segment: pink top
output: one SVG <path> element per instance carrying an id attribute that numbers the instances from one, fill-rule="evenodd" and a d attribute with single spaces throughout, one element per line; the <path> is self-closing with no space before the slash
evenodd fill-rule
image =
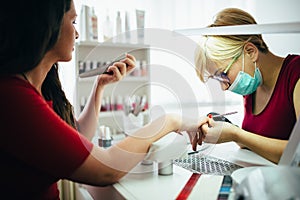
<path id="1" fill-rule="evenodd" d="M 0 121 L 1 127 L 0 138 L 0 154 L 1 158 L 0 173 L 0 188 L 1 198 L 5 199 L 5 195 L 8 195 L 7 199 L 59 199 L 59 193 L 56 182 L 60 179 L 67 178 L 82 164 L 89 155 L 92 148 L 93 144 L 75 130 L 64 121 L 53 111 L 51 103 L 47 103 L 31 84 L 23 80 L 16 77 L 8 76 L 10 77 L 0 77 L 0 90 L 1 96 L 0 100 L 1 110 Z"/>
<path id="2" fill-rule="evenodd" d="M 277 81 L 272 95 L 268 103 L 262 112 L 257 115 L 252 115 L 253 107 L 253 101 L 254 95 L 252 94 L 244 97 L 245 110 L 245 114 L 242 126 L 242 128 L 248 131 L 264 136 L 272 138 L 283 139 L 288 140 L 295 123 L 296 123 L 296 117 L 293 100 L 293 92 L 296 84 L 300 77 L 300 56 L 296 55 L 288 55 L 285 59 L 283 64 Z"/>

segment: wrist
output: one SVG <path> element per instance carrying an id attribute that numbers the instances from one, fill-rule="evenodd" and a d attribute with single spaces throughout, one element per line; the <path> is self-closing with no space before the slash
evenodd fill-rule
<path id="1" fill-rule="evenodd" d="M 180 130 L 182 122 L 182 119 L 180 118 L 181 117 L 175 114 L 168 114 L 167 116 L 169 131 L 174 131 L 176 132 Z"/>
<path id="2" fill-rule="evenodd" d="M 104 89 L 105 85 L 105 83 L 101 80 L 101 76 L 98 76 L 95 82 L 95 87 L 98 89 Z"/>
<path id="3" fill-rule="evenodd" d="M 233 126 L 232 131 L 232 141 L 237 142 L 235 143 L 239 143 L 239 137 L 241 133 L 240 134 L 241 130 L 239 127 L 238 127 L 234 125 L 231 126 Z"/>

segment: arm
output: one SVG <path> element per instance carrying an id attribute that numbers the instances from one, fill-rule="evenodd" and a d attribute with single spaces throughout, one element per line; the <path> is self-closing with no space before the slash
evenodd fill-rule
<path id="1" fill-rule="evenodd" d="M 204 141 L 211 143 L 220 143 L 232 141 L 238 143 L 241 147 L 245 147 L 260 155 L 269 160 L 275 163 L 278 163 L 285 148 L 289 140 L 283 140 L 265 137 L 257 134 L 246 131 L 229 123 L 220 122 L 216 122 L 210 119 L 209 125 L 203 125 L 202 127 L 205 137 Z M 299 119 L 300 113 L 300 81 L 299 79 L 294 89 L 293 95 L 294 111 L 295 109 L 296 118 Z"/>
<path id="2" fill-rule="evenodd" d="M 149 124 L 117 144 L 106 150 L 96 147 L 82 135 L 58 116 L 45 100 L 31 87 L 24 87 L 23 81 L 12 80 L 11 86 L 7 87 L 1 87 L 2 91 L 7 94 L 6 98 L 2 99 L 5 105 L 3 112 L 8 114 L 0 116 L 2 124 L 1 147 L 5 152 L 7 152 L 26 166 L 31 166 L 33 171 L 37 170 L 44 173 L 45 177 L 49 176 L 61 179 L 69 179 L 84 183 L 96 185 L 104 185 L 113 183 L 117 181 L 143 159 L 153 141 L 157 140 L 171 131 L 198 131 L 198 129 L 203 123 L 207 123 L 206 119 L 192 121 L 188 120 L 186 124 L 181 117 L 174 115 L 167 115 L 154 120 Z M 11 110 L 19 110 L 17 115 Z M 14 141 L 12 143 L 6 141 Z"/>
<path id="3" fill-rule="evenodd" d="M 205 135 L 204 141 L 210 143 L 221 143 L 233 141 L 237 143 L 242 147 L 247 148 L 261 156 L 275 163 L 278 163 L 288 141 L 284 140 L 275 139 L 262 136 L 246 131 L 236 126 L 226 122 L 216 122 L 211 119 L 209 122 L 209 128 L 208 125 L 202 125 L 202 129 Z"/>
<path id="4" fill-rule="evenodd" d="M 295 89 L 294 87 L 293 99 L 294 107 L 296 114 L 295 112 L 297 119 L 299 119 L 300 113 L 300 79 L 299 79 L 296 84 Z"/>
<path id="5" fill-rule="evenodd" d="M 283 140 L 265 137 L 240 129 L 239 133 L 236 134 L 235 137 L 237 139 L 233 140 L 242 146 L 247 148 L 267 159 L 275 163 L 278 163 L 285 148 L 288 142 L 288 140 Z"/>
<path id="6" fill-rule="evenodd" d="M 264 137 L 242 130 L 241 129 L 240 133 L 235 134 L 236 136 L 236 142 L 241 144 L 245 146 L 258 154 L 266 158 L 275 163 L 278 163 L 285 148 L 288 142 L 288 140 L 282 140 Z M 300 113 L 300 79 L 299 79 L 296 84 L 294 89 L 293 96 L 293 101 L 296 118 L 299 119 Z"/>
<path id="7" fill-rule="evenodd" d="M 139 130 L 132 135 L 127 137 L 127 138 L 106 150 L 96 147 L 94 147 L 91 153 L 81 166 L 69 177 L 71 180 L 95 185 L 108 185 L 116 182 L 127 173 L 143 159 L 148 151 L 151 144 L 168 133 L 173 131 L 184 130 L 197 130 L 200 124 L 207 123 L 206 118 L 195 124 L 187 126 L 180 118 L 174 115 L 166 115 L 155 120 Z"/>
<path id="8" fill-rule="evenodd" d="M 103 95 L 105 85 L 116 82 L 120 80 L 129 72 L 134 68 L 135 64 L 135 58 L 131 55 L 127 54 L 125 59 L 124 59 L 119 62 L 114 63 L 113 65 L 108 68 L 108 71 L 112 71 L 114 75 L 105 74 L 99 75 L 95 81 L 93 88 L 85 106 L 84 109 L 80 115 L 77 120 L 77 126 L 79 131 L 89 139 L 91 140 L 96 130 L 99 115 L 101 106 L 101 102 Z"/>

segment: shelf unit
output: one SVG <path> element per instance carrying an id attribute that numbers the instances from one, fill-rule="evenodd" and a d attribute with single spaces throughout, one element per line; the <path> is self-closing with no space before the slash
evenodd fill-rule
<path id="1" fill-rule="evenodd" d="M 262 24 L 240 25 L 227 26 L 213 27 L 196 28 L 184 29 L 178 29 L 174 31 L 183 35 L 187 36 L 212 35 L 241 35 L 262 34 L 270 34 L 291 33 L 300 33 L 300 22 L 287 22 L 285 23 L 276 23 Z"/>
<path id="2" fill-rule="evenodd" d="M 142 96 L 146 96 L 148 106 L 150 103 L 150 74 L 148 64 L 150 61 L 149 45 L 139 44 L 111 43 L 87 42 L 81 42 L 76 43 L 75 48 L 76 75 L 75 114 L 77 116 L 79 115 L 82 109 L 84 102 L 83 100 L 88 98 L 93 86 L 95 80 L 97 76 L 85 78 L 79 78 L 79 72 L 91 70 L 101 63 L 104 65 L 106 63 L 114 60 L 124 53 L 129 53 L 135 56 L 135 57 L 138 62 L 136 64 L 141 66 L 145 73 L 141 73 L 141 69 L 137 67 L 138 72 L 134 71 L 126 76 L 124 79 L 116 83 L 107 85 L 104 90 L 103 99 L 110 104 L 114 105 L 116 103 L 118 96 L 123 102 L 125 97 L 131 97 L 135 95 L 140 97 Z M 108 126 L 114 129 L 118 132 L 122 131 L 123 127 L 122 120 L 122 116 L 124 116 L 124 111 L 109 109 L 112 111 L 101 111 L 100 115 L 99 124 Z M 85 69 L 81 68 L 85 65 Z"/>
<path id="3" fill-rule="evenodd" d="M 187 28 L 185 29 L 175 29 L 174 31 L 178 37 L 189 37 L 205 35 L 211 36 L 212 35 L 244 35 L 259 34 L 274 35 L 279 34 L 277 35 L 287 34 L 285 35 L 300 34 L 300 21 L 296 21 L 294 22 L 268 23 L 262 24 L 239 25 L 212 27 Z M 233 116 L 234 120 L 237 125 L 241 125 L 243 116 L 243 112 Z M 235 110 L 235 108 L 239 108 L 237 103 L 236 105 L 226 105 L 226 108 L 230 110 Z M 206 108 L 211 105 L 203 103 L 198 106 L 203 106 L 203 108 Z M 240 109 L 243 109 L 243 106 L 241 105 Z M 219 106 L 217 105 L 213 105 L 214 107 Z M 205 109 L 200 109 L 203 111 Z"/>

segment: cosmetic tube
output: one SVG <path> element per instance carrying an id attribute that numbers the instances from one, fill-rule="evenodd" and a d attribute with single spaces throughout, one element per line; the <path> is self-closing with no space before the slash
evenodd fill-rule
<path id="1" fill-rule="evenodd" d="M 117 36 L 121 34 L 122 32 L 122 24 L 121 15 L 120 11 L 117 12 L 116 23 L 116 34 Z"/>
<path id="2" fill-rule="evenodd" d="M 145 11 L 141 10 L 136 10 L 136 18 L 137 28 L 138 34 L 138 38 L 144 38 L 144 27 L 145 15 Z"/>
<path id="3" fill-rule="evenodd" d="M 81 41 L 85 41 L 90 39 L 89 22 L 89 18 L 90 8 L 86 5 L 82 5 L 81 10 L 81 12 L 80 17 L 81 15 L 80 22 L 80 39 Z"/>
<path id="4" fill-rule="evenodd" d="M 130 15 L 128 11 L 126 11 L 125 14 L 125 32 L 126 40 L 129 41 L 131 36 L 130 33 Z"/>

